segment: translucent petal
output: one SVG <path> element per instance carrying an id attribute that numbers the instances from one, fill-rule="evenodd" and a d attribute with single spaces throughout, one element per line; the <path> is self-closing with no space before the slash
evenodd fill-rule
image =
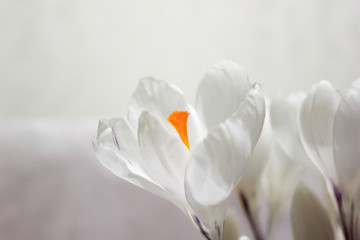
<path id="1" fill-rule="evenodd" d="M 100 121 L 99 124 L 97 137 L 93 143 L 94 150 L 97 158 L 105 167 L 119 177 L 137 186 L 164 198 L 172 202 L 180 208 L 183 209 L 183 207 L 176 198 L 175 198 L 159 185 L 152 180 L 142 169 L 139 164 L 141 158 L 136 137 L 126 122 L 126 120 L 119 118 L 121 119 L 104 120 Z"/>
<path id="2" fill-rule="evenodd" d="M 185 169 L 187 162 L 190 157 L 190 153 L 178 136 L 171 135 L 163 125 L 167 122 L 165 118 L 162 122 L 156 118 L 156 117 L 145 111 L 142 114 L 139 120 L 138 135 L 139 146 L 142 157 L 140 164 L 142 168 L 151 179 L 178 198 L 184 200 L 184 181 Z"/>
<path id="3" fill-rule="evenodd" d="M 259 138 L 263 125 L 265 114 L 265 100 L 257 84 L 249 92 L 247 96 L 238 109 L 230 118 L 211 131 L 207 137 L 193 151 L 186 169 L 185 182 L 186 197 L 190 205 L 196 213 L 203 224 L 212 234 L 216 234 L 216 225 L 221 225 L 225 216 L 225 201 L 240 180 L 250 158 L 253 149 Z"/>
<path id="4" fill-rule="evenodd" d="M 326 81 L 323 81 L 313 87 L 302 105 L 300 116 L 301 136 L 304 147 L 309 156 L 314 163 L 325 176 L 335 182 L 337 181 L 333 157 L 333 130 L 335 115 L 337 109 L 340 101 L 340 96 L 336 89 L 332 87 L 330 83 Z"/>
<path id="5" fill-rule="evenodd" d="M 360 79 L 355 81 L 348 91 L 347 95 L 341 101 L 335 118 L 334 129 L 334 143 L 333 141 L 335 163 L 338 176 L 342 189 L 346 191 L 347 194 L 355 194 L 359 195 L 360 167 L 360 126 L 359 128 L 360 120 Z M 360 195 L 356 197 L 359 199 Z"/>
<path id="6" fill-rule="evenodd" d="M 248 79 L 243 69 L 236 63 L 229 61 L 223 61 L 209 69 L 209 70 L 205 75 L 199 85 L 196 96 L 196 109 L 199 115 L 209 130 L 215 127 L 222 122 L 224 122 L 235 111 L 246 96 L 250 86 Z"/>

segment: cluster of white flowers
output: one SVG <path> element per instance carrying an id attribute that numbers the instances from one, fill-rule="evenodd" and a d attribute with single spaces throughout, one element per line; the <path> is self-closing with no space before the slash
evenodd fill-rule
<path id="1" fill-rule="evenodd" d="M 188 216 L 206 240 L 248 240 L 227 215 L 226 201 L 233 192 L 237 194 L 250 227 L 253 239 L 258 240 L 270 239 L 280 214 L 289 202 L 293 237 L 297 240 L 359 239 L 358 226 L 360 187 L 360 125 L 360 80 L 354 82 L 344 97 L 325 80 L 314 86 L 309 93 L 298 93 L 285 98 L 280 97 L 266 102 L 259 85 L 250 83 L 243 69 L 232 61 L 223 61 L 213 67 L 206 73 L 197 90 L 195 107 L 191 106 L 178 88 L 165 82 L 151 78 L 142 79 L 130 100 L 127 117 L 100 121 L 94 147 L 97 157 L 105 167 L 121 178 L 131 183 L 156 194 L 172 202 Z M 306 181 L 307 177 L 317 183 L 320 194 L 315 193 Z M 262 215 L 264 206 L 268 208 L 268 215 Z"/>

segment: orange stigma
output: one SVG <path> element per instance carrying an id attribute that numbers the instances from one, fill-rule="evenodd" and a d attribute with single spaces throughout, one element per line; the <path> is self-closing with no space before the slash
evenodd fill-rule
<path id="1" fill-rule="evenodd" d="M 169 116 L 167 120 L 172 124 L 177 131 L 182 141 L 189 150 L 190 152 L 191 150 L 190 149 L 187 131 L 187 120 L 190 113 L 186 111 L 173 111 Z"/>

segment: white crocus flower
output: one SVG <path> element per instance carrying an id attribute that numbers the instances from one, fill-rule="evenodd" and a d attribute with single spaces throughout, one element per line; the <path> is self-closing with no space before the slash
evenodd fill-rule
<path id="1" fill-rule="evenodd" d="M 269 230 L 270 230 L 292 194 L 299 179 L 305 170 L 309 170 L 314 174 L 314 168 L 306 154 L 302 146 L 298 130 L 298 121 L 299 111 L 305 97 L 305 93 L 296 93 L 285 98 L 278 96 L 271 103 L 270 114 L 273 139 L 271 150 L 268 156 L 269 160 L 262 177 L 262 188 L 270 207 L 270 213 Z"/>
<path id="2" fill-rule="evenodd" d="M 300 119 L 300 133 L 303 145 L 308 155 L 326 179 L 332 186 L 338 207 L 340 223 L 342 226 L 344 234 L 346 240 L 352 239 L 356 239 L 356 231 L 358 219 L 360 198 L 360 130 L 359 126 L 360 120 L 360 80 L 356 80 L 352 85 L 348 91 L 347 95 L 343 96 L 327 82 L 323 81 L 313 87 L 304 102 L 301 110 Z"/>
<path id="3" fill-rule="evenodd" d="M 120 118 L 100 121 L 97 138 L 94 142 L 94 147 L 97 157 L 105 167 L 118 176 L 140 187 L 156 194 L 172 202 L 190 216 L 206 239 L 217 240 L 222 238 L 225 215 L 225 202 L 228 197 L 242 177 L 254 147 L 257 142 L 262 129 L 265 113 L 265 103 L 263 95 L 257 84 L 251 86 L 242 68 L 230 61 L 223 61 L 210 69 L 206 74 L 198 87 L 195 108 L 186 102 L 181 91 L 174 86 L 152 78 L 148 78 L 141 80 L 130 101 L 127 118 Z"/>
<path id="4" fill-rule="evenodd" d="M 279 217 L 287 203 L 293 191 L 304 168 L 303 163 L 306 156 L 297 133 L 297 115 L 306 94 L 294 94 L 286 98 L 279 96 L 273 99 L 266 115 L 264 126 L 261 136 L 257 145 L 254 150 L 251 161 L 244 177 L 239 183 L 238 194 L 253 233 L 256 239 L 264 239 L 264 236 L 270 237 L 276 231 L 275 227 Z M 265 210 L 269 214 L 263 214 Z"/>
<path id="5" fill-rule="evenodd" d="M 273 236 L 277 234 L 278 221 L 283 217 L 284 209 L 291 198 L 300 178 L 308 171 L 315 177 L 314 180 L 320 179 L 323 183 L 322 177 L 312 163 L 303 147 L 299 131 L 299 116 L 301 107 L 306 97 L 305 93 L 301 92 L 284 97 L 279 95 L 272 100 L 264 125 L 262 134 L 252 156 L 252 160 L 250 163 L 245 176 L 240 183 L 239 192 L 242 202 L 246 201 L 249 209 L 244 209 L 250 221 L 254 223 L 252 227 L 256 239 L 263 239 L 263 236 Z M 262 202 L 267 205 L 258 205 L 257 202 Z M 267 215 L 261 214 L 266 208 Z"/>

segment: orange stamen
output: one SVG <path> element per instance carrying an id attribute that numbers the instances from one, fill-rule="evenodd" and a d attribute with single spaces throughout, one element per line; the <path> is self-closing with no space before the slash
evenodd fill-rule
<path id="1" fill-rule="evenodd" d="M 187 131 L 187 120 L 190 113 L 186 111 L 176 111 L 172 112 L 167 120 L 172 124 L 177 131 L 182 141 L 189 150 L 190 152 L 191 150 L 190 149 Z"/>

